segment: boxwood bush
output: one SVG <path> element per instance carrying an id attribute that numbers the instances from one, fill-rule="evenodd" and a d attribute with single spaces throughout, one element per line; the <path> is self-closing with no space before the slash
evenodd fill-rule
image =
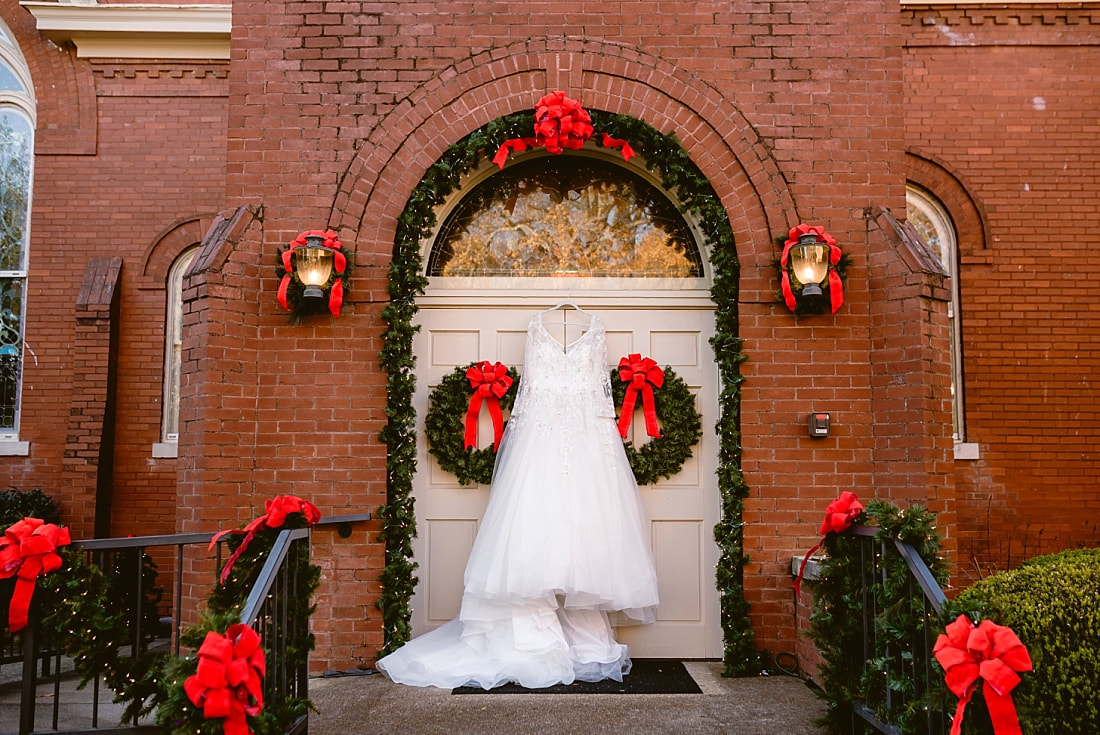
<path id="1" fill-rule="evenodd" d="M 60 512 L 57 503 L 39 489 L 23 491 L 13 487 L 0 492 L 0 533 L 11 526 L 27 517 L 39 518 L 48 523 L 60 523 Z"/>
<path id="2" fill-rule="evenodd" d="M 952 612 L 966 614 L 975 622 L 985 618 L 1012 628 L 1028 650 L 1035 670 L 1022 674 L 1022 682 L 1012 693 L 1024 735 L 1095 735 L 1100 732 L 1100 549 L 1085 549 L 1034 558 L 1014 570 L 993 575 L 976 583 L 961 593 L 955 601 Z M 992 732 L 980 698 L 976 696 L 964 717 L 964 733 L 983 735 Z"/>

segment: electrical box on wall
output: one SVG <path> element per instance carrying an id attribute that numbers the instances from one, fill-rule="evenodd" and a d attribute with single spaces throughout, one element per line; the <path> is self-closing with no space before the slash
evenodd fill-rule
<path id="1" fill-rule="evenodd" d="M 830 413 L 812 412 L 809 416 L 809 434 L 811 437 L 818 438 L 828 437 L 830 432 Z"/>

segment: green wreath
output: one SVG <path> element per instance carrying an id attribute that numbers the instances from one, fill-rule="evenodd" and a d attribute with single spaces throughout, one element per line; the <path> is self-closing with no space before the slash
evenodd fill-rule
<path id="1" fill-rule="evenodd" d="M 654 391 L 654 405 L 663 436 L 652 438 L 638 449 L 624 441 L 624 447 L 638 485 L 654 484 L 662 477 L 668 478 L 678 473 L 687 459 L 691 457 L 693 448 L 701 436 L 701 416 L 695 407 L 695 399 L 687 385 L 671 368 L 665 366 L 663 385 Z M 627 385 L 619 376 L 618 369 L 610 371 L 614 405 L 621 408 L 625 396 Z M 640 398 L 637 405 L 641 407 Z"/>
<path id="2" fill-rule="evenodd" d="M 429 396 L 429 407 L 425 417 L 425 430 L 428 441 L 429 452 L 438 460 L 441 468 L 456 475 L 461 485 L 490 484 L 495 460 L 495 449 L 491 446 L 481 449 L 464 447 L 464 422 L 473 390 L 466 376 L 467 369 L 478 363 L 471 363 L 457 368 L 443 378 Z M 514 404 L 518 374 L 515 368 L 510 367 L 507 372 L 513 384 L 499 401 L 502 412 L 508 412 Z"/>
<path id="3" fill-rule="evenodd" d="M 624 442 L 627 457 L 638 485 L 646 485 L 677 474 L 701 436 L 701 417 L 695 407 L 695 400 L 685 382 L 670 368 L 666 366 L 663 386 L 654 392 L 656 413 L 662 428 L 662 437 L 652 439 L 639 448 Z M 463 446 L 464 420 L 472 391 L 465 372 L 472 364 L 457 368 L 443 378 L 430 395 L 425 427 L 429 451 L 438 461 L 441 468 L 455 475 L 462 485 L 491 483 L 496 451 L 492 447 L 467 449 Z M 513 387 L 500 399 L 501 411 L 509 411 L 514 403 L 518 373 L 510 367 L 507 374 L 513 379 Z M 611 373 L 612 392 L 616 406 L 621 406 L 626 389 L 616 370 Z"/>

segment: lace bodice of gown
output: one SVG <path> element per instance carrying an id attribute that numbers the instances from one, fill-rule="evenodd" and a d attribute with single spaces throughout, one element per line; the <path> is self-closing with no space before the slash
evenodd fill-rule
<path id="1" fill-rule="evenodd" d="M 606 353 L 606 333 L 602 321 L 593 314 L 588 329 L 583 335 L 566 346 L 548 332 L 543 324 L 541 312 L 532 317 L 527 331 L 523 372 L 510 420 L 521 425 L 532 419 L 554 421 L 559 426 L 573 425 L 573 412 L 593 411 L 595 416 L 615 418 Z"/>

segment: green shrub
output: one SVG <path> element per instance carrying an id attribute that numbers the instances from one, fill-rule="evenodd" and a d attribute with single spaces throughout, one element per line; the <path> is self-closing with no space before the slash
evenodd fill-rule
<path id="1" fill-rule="evenodd" d="M 0 492 L 0 532 L 27 517 L 32 517 L 41 519 L 47 523 L 60 523 L 60 510 L 56 502 L 40 490 L 22 491 L 13 487 Z"/>
<path id="2" fill-rule="evenodd" d="M 60 516 L 58 504 L 39 489 L 24 491 L 12 487 L 0 492 L 0 536 L 8 528 L 27 517 L 33 517 L 41 519 L 48 523 L 59 523 Z M 6 615 L 15 586 L 15 577 L 8 577 L 0 581 L 0 628 L 6 636 L 7 619 Z"/>
<path id="3" fill-rule="evenodd" d="M 960 594 L 952 607 L 976 621 L 987 618 L 1011 628 L 1028 650 L 1035 670 L 1021 674 L 1023 682 L 1012 692 L 1024 735 L 1095 735 L 1100 729 L 1100 548 L 1065 552 L 1033 559 L 1013 571 L 998 573 L 978 582 Z M 985 716 L 972 716 L 969 706 L 964 721 L 964 731 L 968 733 L 989 732 Z M 977 701 L 973 715 L 980 715 L 981 703 Z"/>

